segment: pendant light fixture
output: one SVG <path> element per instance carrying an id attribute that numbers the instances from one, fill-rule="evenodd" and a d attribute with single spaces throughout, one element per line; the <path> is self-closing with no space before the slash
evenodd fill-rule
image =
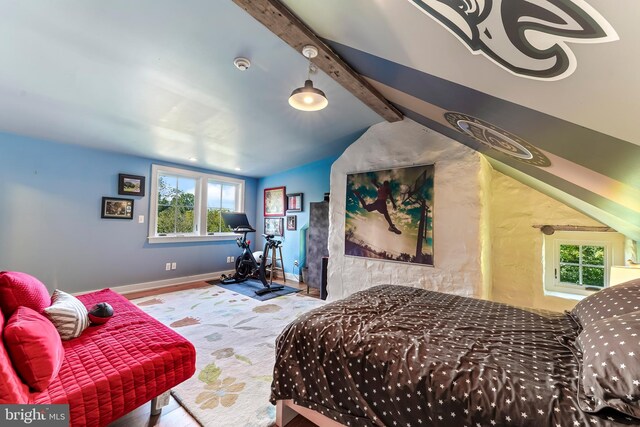
<path id="1" fill-rule="evenodd" d="M 311 45 L 305 45 L 302 50 L 302 54 L 309 59 L 308 77 L 303 87 L 295 89 L 291 94 L 288 102 L 292 107 L 302 111 L 316 111 L 321 110 L 328 105 L 328 101 L 323 91 L 313 87 L 313 83 L 310 78 L 311 70 L 311 58 L 318 56 L 318 51 L 316 47 Z"/>

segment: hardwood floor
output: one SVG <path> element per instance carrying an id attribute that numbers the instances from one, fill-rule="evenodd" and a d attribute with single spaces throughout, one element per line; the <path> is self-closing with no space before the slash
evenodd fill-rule
<path id="1" fill-rule="evenodd" d="M 151 406 L 149 402 L 139 407 L 133 411 L 110 424 L 109 427 L 196 427 L 201 425 L 171 396 L 169 405 L 163 408 L 162 413 L 158 416 L 151 416 L 150 413 Z M 183 290 L 211 286 L 209 283 L 202 281 L 197 282 L 175 285 L 153 290 L 148 290 L 130 293 L 123 295 L 129 299 L 133 299 L 157 295 Z M 288 280 L 284 283 L 283 281 L 274 279 L 274 282 L 285 284 L 291 287 L 302 289 L 304 294 L 315 298 L 320 298 L 319 290 L 312 288 L 307 291 L 307 287 L 304 283 L 299 283 Z M 312 423 L 301 416 L 298 416 L 288 424 L 287 427 L 316 427 L 316 424 Z"/>
<path id="2" fill-rule="evenodd" d="M 163 288 L 132 292 L 124 294 L 125 297 L 129 299 L 134 299 L 157 295 L 184 290 L 203 287 L 212 286 L 212 285 L 204 281 L 188 283 L 168 286 Z M 274 283 L 280 283 L 295 288 L 301 289 L 305 295 L 316 298 L 320 298 L 320 290 L 316 288 L 309 288 L 303 283 L 295 282 L 289 279 L 285 282 L 280 279 L 274 279 Z"/>
<path id="3" fill-rule="evenodd" d="M 149 402 L 141 406 L 133 411 L 110 424 L 109 427 L 199 427 L 200 424 L 171 396 L 169 405 L 163 408 L 162 413 L 157 416 L 150 416 L 150 409 L 151 406 Z M 317 425 L 300 416 L 296 416 L 286 427 L 317 427 Z"/>
<path id="4" fill-rule="evenodd" d="M 202 287 L 213 286 L 208 283 L 204 281 L 197 281 L 199 282 L 194 282 L 169 286 L 161 288 L 141 291 L 132 292 L 123 294 L 129 300 L 151 296 L 159 295 L 161 294 Z"/>
<path id="5" fill-rule="evenodd" d="M 109 425 L 109 427 L 149 427 L 153 426 L 162 427 L 198 427 L 201 425 L 171 396 L 169 405 L 163 408 L 162 413 L 157 416 L 151 416 L 150 413 L 151 406 L 149 402 L 141 406 L 117 420 Z"/>

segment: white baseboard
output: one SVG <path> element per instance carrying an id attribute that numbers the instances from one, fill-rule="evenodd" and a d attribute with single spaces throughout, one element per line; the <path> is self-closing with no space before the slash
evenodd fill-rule
<path id="1" fill-rule="evenodd" d="M 285 277 L 287 280 L 291 280 L 300 283 L 300 280 L 299 275 L 298 275 L 291 273 L 285 272 Z"/>
<path id="2" fill-rule="evenodd" d="M 173 278 L 134 284 L 110 287 L 111 290 L 120 294 L 124 294 L 153 289 L 157 289 L 175 285 L 193 282 L 219 279 L 222 274 L 230 275 L 233 274 L 234 270 L 226 270 L 228 271 L 223 271 L 207 273 L 197 275 L 185 276 Z M 85 291 L 74 293 L 74 295 L 80 295 L 92 292 L 95 292 L 95 289 L 90 291 Z"/>

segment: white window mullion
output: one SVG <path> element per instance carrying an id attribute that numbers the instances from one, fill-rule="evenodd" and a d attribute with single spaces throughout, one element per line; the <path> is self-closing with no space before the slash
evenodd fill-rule
<path id="1" fill-rule="evenodd" d="M 604 232 L 560 231 L 552 235 L 543 235 L 543 263 L 544 269 L 543 284 L 545 295 L 574 299 L 580 299 L 595 292 L 585 288 L 595 286 L 584 283 L 585 273 L 584 268 L 598 268 L 603 270 L 603 287 L 609 286 L 609 270 L 612 265 L 621 265 L 624 261 L 624 236 L 618 233 Z M 604 251 L 603 265 L 597 265 L 587 264 L 582 251 L 588 246 L 595 246 L 602 247 Z M 579 251 L 577 263 L 560 261 L 562 245 L 577 246 Z M 561 267 L 564 266 L 578 267 L 578 284 L 562 282 Z"/>
<path id="2" fill-rule="evenodd" d="M 208 196 L 208 178 L 200 177 L 198 184 L 200 188 L 199 202 L 199 222 L 198 220 L 199 228 L 199 236 L 207 236 L 208 232 L 207 227 L 207 222 L 208 208 L 207 204 Z"/>
<path id="3" fill-rule="evenodd" d="M 583 276 L 582 271 L 583 273 L 583 269 L 582 264 L 583 264 L 582 259 L 582 251 L 583 247 L 582 245 L 578 245 L 579 251 L 579 258 L 578 267 L 579 277 L 578 282 L 580 285 L 584 285 Z"/>
<path id="4" fill-rule="evenodd" d="M 207 225 L 208 221 L 208 181 L 215 182 L 221 185 L 221 193 L 219 201 L 219 209 L 221 209 L 223 200 L 222 189 L 223 185 L 232 185 L 235 189 L 235 206 L 242 212 L 244 204 L 244 180 L 240 179 L 198 172 L 186 169 L 157 165 L 152 165 L 151 171 L 152 175 L 152 187 L 150 193 L 149 232 L 148 237 L 149 243 L 162 243 L 216 240 L 234 240 L 237 236 L 233 233 L 212 230 L 215 235 L 208 235 Z M 184 191 L 180 184 L 181 179 L 191 180 L 195 182 L 193 193 L 194 198 L 193 207 L 193 222 L 191 232 L 182 233 L 177 231 L 178 219 L 178 212 L 174 209 L 173 216 L 173 233 L 158 234 L 158 202 L 159 180 L 162 175 L 168 176 L 176 179 L 176 186 L 179 190 Z M 166 228 L 170 228 L 168 223 Z"/>
<path id="5" fill-rule="evenodd" d="M 220 183 L 220 197 L 218 207 L 221 216 L 221 213 L 223 201 L 223 196 L 225 187 L 224 183 Z M 218 232 L 222 232 L 222 219 L 219 223 L 219 227 Z"/>
<path id="6" fill-rule="evenodd" d="M 172 205 L 175 200 L 174 211 L 174 219 L 173 234 L 177 234 L 178 211 L 178 206 L 176 198 L 177 194 L 172 195 Z M 180 186 L 180 178 L 178 175 L 176 178 L 176 188 L 177 190 Z"/>

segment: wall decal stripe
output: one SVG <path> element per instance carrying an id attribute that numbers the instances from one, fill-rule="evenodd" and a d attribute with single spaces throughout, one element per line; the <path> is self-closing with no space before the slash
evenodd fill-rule
<path id="1" fill-rule="evenodd" d="M 549 165 L 544 165 L 546 172 L 609 200 L 634 211 L 640 213 L 640 190 L 563 158 L 540 149 L 542 155 L 549 161 Z M 440 131 L 450 137 L 460 139 L 455 133 L 451 134 L 445 133 L 444 129 L 453 127 L 446 119 L 448 112 L 433 105 L 370 79 L 371 84 L 386 95 L 388 99 L 397 105 L 401 105 L 410 109 L 413 114 L 420 116 L 418 121 L 415 117 L 411 118 L 427 126 Z M 498 154 L 474 142 L 474 144 L 462 141 L 467 145 L 491 157 L 497 158 Z M 441 119 L 441 120 L 425 122 L 427 116 Z M 444 130 L 434 127 L 435 123 L 439 126 L 443 126 Z"/>
<path id="2" fill-rule="evenodd" d="M 640 227 L 631 224 L 607 212 L 599 207 L 580 199 L 538 179 L 528 175 L 503 163 L 492 158 L 488 158 L 488 160 L 495 170 L 513 178 L 534 189 L 572 207 L 577 210 L 621 232 L 632 239 L 640 237 Z"/>
<path id="3" fill-rule="evenodd" d="M 640 146 L 543 113 L 413 69 L 329 40 L 325 40 L 357 70 L 370 79 L 438 107 L 439 111 L 457 111 L 474 116 L 514 133 L 540 149 L 566 159 L 631 186 L 640 188 Z M 440 122 L 442 115 L 426 113 L 431 120 Z M 449 137 L 461 140 L 457 133 Z M 389 94 L 377 86 L 388 99 Z"/>
<path id="4" fill-rule="evenodd" d="M 635 211 L 599 195 L 591 191 L 548 172 L 551 168 L 540 168 L 520 162 L 502 153 L 497 152 L 489 156 L 497 161 L 534 178 L 561 191 L 598 208 L 616 217 L 621 221 L 615 225 L 609 223 L 606 218 L 595 218 L 606 224 L 616 228 L 635 240 L 640 240 L 640 215 Z M 420 114 L 397 105 L 405 116 L 453 139 L 465 139 L 464 144 L 474 149 L 473 144 L 481 145 L 470 138 L 462 136 L 450 127 L 425 117 Z M 487 156 L 489 149 L 482 146 L 476 149 Z M 625 228 L 620 227 L 620 223 L 629 225 Z M 566 204 L 567 200 L 560 200 Z"/>

